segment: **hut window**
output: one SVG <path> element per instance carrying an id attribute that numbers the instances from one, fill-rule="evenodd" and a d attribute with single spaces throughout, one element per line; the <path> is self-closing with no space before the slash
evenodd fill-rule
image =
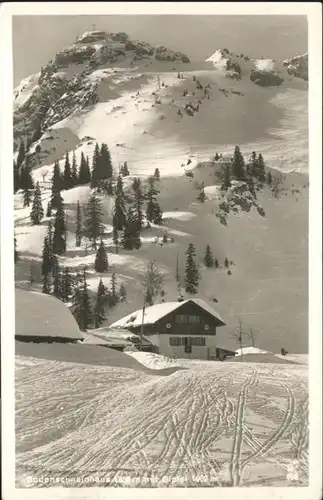
<path id="1" fill-rule="evenodd" d="M 192 340 L 192 344 L 196 346 L 205 346 L 205 338 L 203 337 L 194 337 Z"/>
<path id="2" fill-rule="evenodd" d="M 170 337 L 169 340 L 169 344 L 173 346 L 177 346 L 181 345 L 181 338 L 179 337 Z"/>
<path id="3" fill-rule="evenodd" d="M 176 323 L 183 324 L 188 324 L 186 323 L 195 324 L 199 324 L 200 322 L 200 317 L 196 315 L 176 315 L 175 319 Z"/>

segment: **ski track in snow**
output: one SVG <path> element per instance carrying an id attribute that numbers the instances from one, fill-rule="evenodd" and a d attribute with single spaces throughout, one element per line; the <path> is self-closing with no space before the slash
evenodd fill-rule
<path id="1" fill-rule="evenodd" d="M 240 363 L 184 364 L 188 368 L 164 377 L 151 375 L 123 368 L 86 365 L 17 357 L 16 368 L 16 428 L 17 450 L 16 457 L 17 487 L 28 487 L 26 476 L 85 477 L 102 478 L 100 483 L 81 483 L 80 486 L 128 486 L 132 487 L 203 486 L 235 486 L 252 485 L 253 469 L 260 464 L 263 471 L 275 465 L 276 476 L 262 477 L 263 486 L 269 481 L 276 486 L 287 486 L 286 472 L 296 453 L 302 468 L 302 484 L 307 481 L 308 440 L 307 413 L 308 402 L 305 372 L 293 365 L 282 366 Z M 270 395 L 274 388 L 279 401 L 278 405 Z M 51 486 L 45 483 L 37 483 L 38 487 Z M 65 482 L 59 486 L 74 486 Z"/>

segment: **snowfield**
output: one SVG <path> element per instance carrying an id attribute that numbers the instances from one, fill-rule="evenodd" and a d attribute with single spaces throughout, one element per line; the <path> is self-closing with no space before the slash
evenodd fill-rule
<path id="1" fill-rule="evenodd" d="M 129 369 L 109 366 L 98 366 L 21 357 L 17 356 L 16 366 L 16 487 L 74 487 L 83 485 L 74 481 L 78 477 L 89 478 L 95 476 L 97 482 L 82 484 L 86 486 L 136 487 L 201 486 L 306 486 L 308 481 L 308 393 L 306 369 L 297 365 L 289 365 L 206 362 L 187 364 L 187 369 L 177 371 L 167 376 L 154 375 Z M 26 480 L 29 475 L 62 478 L 62 483 L 31 483 Z M 131 356 L 145 353 L 126 352 Z"/>
<path id="2" fill-rule="evenodd" d="M 164 212 L 163 215 L 163 219 L 177 219 L 183 221 L 189 221 L 195 217 L 196 217 L 196 214 L 189 212 L 185 212 L 176 211 L 172 212 Z"/>
<path id="3" fill-rule="evenodd" d="M 261 71 L 273 71 L 275 68 L 275 62 L 271 59 L 261 59 L 259 60 L 255 60 L 254 62 L 256 69 L 260 70 Z"/>
<path id="4" fill-rule="evenodd" d="M 27 103 L 35 89 L 38 88 L 38 82 L 40 75 L 40 71 L 39 73 L 33 74 L 26 78 L 22 80 L 18 86 L 14 90 L 14 101 L 13 103 L 14 111 L 20 107 Z"/>
<path id="5" fill-rule="evenodd" d="M 226 63 L 228 59 L 223 56 L 223 52 L 221 49 L 217 49 L 214 54 L 212 54 L 209 58 L 204 61 L 207 62 L 212 62 L 215 69 L 222 70 L 224 71 L 226 68 Z"/>

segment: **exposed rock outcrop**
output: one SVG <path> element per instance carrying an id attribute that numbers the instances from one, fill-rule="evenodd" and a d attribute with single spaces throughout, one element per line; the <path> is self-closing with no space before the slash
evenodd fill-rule
<path id="1" fill-rule="evenodd" d="M 166 47 L 162 46 L 158 46 L 156 49 L 155 53 L 155 57 L 157 60 L 164 61 L 174 61 L 178 60 L 185 63 L 190 63 L 190 59 L 184 54 L 180 52 L 175 52 L 166 48 Z"/>
<path id="2" fill-rule="evenodd" d="M 130 40 L 127 34 L 123 32 L 113 33 L 102 30 L 96 30 L 85 33 L 76 39 L 75 43 L 58 52 L 53 60 L 41 69 L 39 78 L 30 94 L 21 103 L 17 103 L 14 118 L 14 133 L 15 139 L 32 134 L 35 129 L 45 131 L 47 127 L 51 126 L 76 111 L 97 103 L 100 98 L 98 92 L 98 83 L 88 78 L 96 69 L 102 69 L 125 62 L 129 65 L 155 59 L 162 61 L 174 61 L 189 62 L 189 58 L 180 52 L 175 52 L 164 47 L 155 47 L 141 40 Z M 16 93 L 16 99 L 21 90 Z"/>
<path id="3" fill-rule="evenodd" d="M 302 55 L 296 56 L 290 59 L 283 61 L 283 64 L 286 68 L 288 73 L 293 76 L 298 77 L 306 81 L 308 81 L 308 55 L 307 53 Z"/>
<path id="4" fill-rule="evenodd" d="M 284 79 L 276 73 L 271 71 L 265 71 L 253 69 L 252 68 L 250 76 L 250 80 L 256 84 L 264 87 L 271 86 L 279 86 L 283 83 Z"/>

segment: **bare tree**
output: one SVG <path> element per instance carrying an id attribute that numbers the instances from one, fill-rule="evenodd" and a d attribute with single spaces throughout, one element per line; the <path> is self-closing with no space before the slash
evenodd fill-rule
<path id="1" fill-rule="evenodd" d="M 144 290 L 145 298 L 145 302 L 149 305 L 153 305 L 154 298 L 159 295 L 162 290 L 162 287 L 164 279 L 163 273 L 158 269 L 154 260 L 148 262 L 147 270 L 143 279 L 142 283 Z"/>
<path id="2" fill-rule="evenodd" d="M 250 327 L 248 334 L 247 334 L 249 339 L 250 339 L 252 346 L 253 347 L 255 347 L 255 343 L 257 338 L 257 335 L 255 331 L 251 328 Z"/>
<path id="3" fill-rule="evenodd" d="M 42 174 L 43 183 L 44 183 L 46 178 L 48 174 L 48 171 L 44 171 Z"/>
<path id="4" fill-rule="evenodd" d="M 238 320 L 238 325 L 235 332 L 232 333 L 232 336 L 239 344 L 240 349 L 241 353 L 241 361 L 243 361 L 243 338 L 245 334 L 244 330 L 243 332 L 243 327 L 240 317 Z"/>

